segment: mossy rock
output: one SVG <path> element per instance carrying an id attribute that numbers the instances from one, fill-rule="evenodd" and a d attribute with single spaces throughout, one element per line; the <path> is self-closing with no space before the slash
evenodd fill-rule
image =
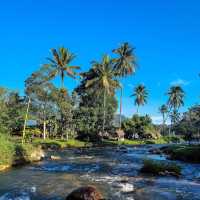
<path id="1" fill-rule="evenodd" d="M 177 177 L 181 175 L 181 167 L 173 163 L 170 163 L 162 161 L 145 160 L 144 163 L 143 167 L 141 168 L 140 172 L 155 175 L 168 175 L 177 176 Z"/>
<path id="2" fill-rule="evenodd" d="M 172 145 L 174 146 L 169 146 L 161 148 L 161 151 L 164 153 L 169 155 L 170 159 L 174 160 L 178 160 L 186 162 L 195 163 L 200 163 L 200 145 Z"/>

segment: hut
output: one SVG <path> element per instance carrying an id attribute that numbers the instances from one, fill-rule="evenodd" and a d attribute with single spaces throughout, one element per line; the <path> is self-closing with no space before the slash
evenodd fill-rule
<path id="1" fill-rule="evenodd" d="M 118 141 L 124 141 L 125 134 L 123 130 L 122 129 L 118 129 L 115 131 L 115 135 L 116 135 Z"/>

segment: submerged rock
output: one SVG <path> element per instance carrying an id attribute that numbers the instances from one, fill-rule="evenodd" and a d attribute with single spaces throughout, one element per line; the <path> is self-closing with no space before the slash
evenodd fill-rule
<path id="1" fill-rule="evenodd" d="M 59 156 L 55 156 L 51 155 L 50 158 L 52 160 L 61 160 L 61 157 Z"/>
<path id="2" fill-rule="evenodd" d="M 115 183 L 114 182 L 113 187 L 118 188 L 121 192 L 125 193 L 129 193 L 134 191 L 134 185 L 129 183 Z"/>
<path id="3" fill-rule="evenodd" d="M 87 187 L 82 187 L 75 190 L 66 197 L 66 200 L 102 200 L 104 199 L 100 192 L 93 186 L 85 186 Z"/>

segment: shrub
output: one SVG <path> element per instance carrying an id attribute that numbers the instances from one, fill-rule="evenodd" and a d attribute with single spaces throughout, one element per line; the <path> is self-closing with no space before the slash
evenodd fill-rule
<path id="1" fill-rule="evenodd" d="M 0 165 L 10 165 L 12 163 L 15 150 L 14 144 L 10 141 L 8 137 L 5 136 L 0 134 Z"/>
<path id="2" fill-rule="evenodd" d="M 171 173 L 171 175 L 180 175 L 181 173 L 181 167 L 173 163 L 166 163 L 162 161 L 145 160 L 144 163 L 144 164 L 140 171 L 143 173 L 149 173 L 155 175 L 159 175 L 163 173 Z"/>

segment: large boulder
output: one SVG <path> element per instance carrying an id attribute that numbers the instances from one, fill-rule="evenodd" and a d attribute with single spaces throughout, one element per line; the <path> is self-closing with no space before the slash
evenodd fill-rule
<path id="1" fill-rule="evenodd" d="M 102 200 L 104 199 L 100 192 L 93 186 L 84 186 L 86 187 L 82 187 L 75 190 L 70 193 L 66 198 L 66 200 Z"/>

